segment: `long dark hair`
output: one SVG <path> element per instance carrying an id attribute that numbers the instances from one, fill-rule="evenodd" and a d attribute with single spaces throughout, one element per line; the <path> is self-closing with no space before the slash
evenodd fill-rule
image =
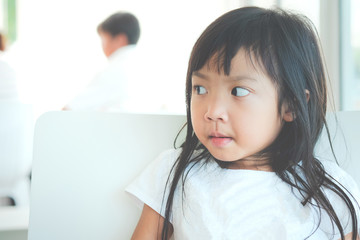
<path id="1" fill-rule="evenodd" d="M 316 206 L 320 214 L 320 209 L 326 210 L 334 226 L 338 228 L 341 235 L 341 239 L 345 239 L 343 227 L 332 205 L 322 189 L 325 188 L 331 190 L 343 200 L 351 213 L 353 240 L 355 240 L 358 233 L 358 225 L 354 206 L 351 195 L 334 179 L 327 173 L 319 160 L 314 157 L 314 150 L 316 143 L 323 128 L 329 133 L 325 118 L 327 105 L 327 93 L 325 72 L 316 31 L 310 20 L 304 16 L 291 13 L 278 9 L 271 10 L 254 7 L 247 7 L 233 10 L 221 16 L 206 28 L 195 44 L 189 61 L 186 84 L 187 124 L 187 133 L 185 141 L 182 145 L 182 152 L 172 168 L 172 172 L 167 183 L 170 189 L 166 202 L 164 227 L 162 233 L 162 240 L 167 239 L 169 231 L 169 219 L 172 207 L 175 189 L 180 184 L 184 184 L 189 168 L 204 158 L 208 161 L 213 159 L 208 151 L 199 141 L 192 127 L 190 107 L 192 88 L 192 74 L 203 67 L 213 56 L 217 57 L 218 69 L 229 75 L 231 61 L 240 48 L 245 49 L 249 57 L 254 56 L 251 60 L 259 63 L 274 82 L 278 90 L 279 114 L 282 106 L 285 102 L 293 113 L 294 121 L 285 123 L 277 139 L 262 152 L 269 154 L 271 167 L 282 180 L 301 192 L 303 205 L 312 204 Z M 200 150 L 201 154 L 194 158 L 194 150 Z M 310 99 L 306 97 L 305 90 L 309 91 Z"/>

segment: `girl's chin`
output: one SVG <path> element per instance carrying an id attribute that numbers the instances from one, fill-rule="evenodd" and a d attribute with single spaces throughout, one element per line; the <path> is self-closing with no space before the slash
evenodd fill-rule
<path id="1" fill-rule="evenodd" d="M 215 151 L 214 149 L 210 150 L 208 149 L 212 156 L 218 160 L 227 164 L 230 164 L 235 163 L 243 160 L 239 160 L 243 158 L 243 156 L 241 155 L 237 155 L 235 156 L 228 151 L 224 150 L 219 151 L 219 150 L 216 149 Z"/>

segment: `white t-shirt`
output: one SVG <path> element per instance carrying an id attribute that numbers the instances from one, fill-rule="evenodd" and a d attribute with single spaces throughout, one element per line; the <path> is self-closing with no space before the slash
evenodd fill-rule
<path id="1" fill-rule="evenodd" d="M 152 110 L 152 97 L 149 87 L 152 77 L 149 73 L 146 61 L 135 45 L 129 45 L 120 48 L 110 55 L 108 65 L 100 72 L 93 79 L 79 94 L 65 106 L 71 110 L 82 111 L 103 111 L 107 112 L 112 111 L 141 112 L 147 112 Z"/>
<path id="2" fill-rule="evenodd" d="M 16 76 L 15 70 L 6 62 L 4 61 L 0 58 L 0 101 L 5 100 L 19 100 L 18 97 L 18 90 Z"/>
<path id="3" fill-rule="evenodd" d="M 331 223 L 325 211 L 321 213 L 322 220 L 320 226 L 316 231 L 318 216 L 317 210 L 309 204 L 302 206 L 300 194 L 295 189 L 293 193 L 289 185 L 281 180 L 274 172 L 270 172 L 250 170 L 234 170 L 220 168 L 215 161 L 211 161 L 207 164 L 197 163 L 190 171 L 185 182 L 185 195 L 182 194 L 182 188 L 180 183 L 175 193 L 171 221 L 174 228 L 174 239 L 178 240 L 193 239 L 213 239 L 271 240 L 301 240 L 311 235 L 308 239 L 316 240 L 341 238 L 335 225 L 335 235 L 334 236 Z M 145 203 L 163 216 L 166 202 L 163 198 L 165 186 L 170 170 L 182 149 L 165 151 L 142 172 L 139 177 L 127 187 L 126 191 L 137 198 L 140 207 Z M 360 203 L 360 194 L 357 186 L 352 178 L 334 163 L 324 162 L 325 169 L 329 173 L 349 190 Z M 335 209 L 346 233 L 352 232 L 349 213 L 345 205 L 339 197 L 326 188 L 325 193 Z"/>

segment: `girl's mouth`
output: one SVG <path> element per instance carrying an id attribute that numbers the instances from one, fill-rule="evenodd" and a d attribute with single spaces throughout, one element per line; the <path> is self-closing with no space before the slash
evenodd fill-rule
<path id="1" fill-rule="evenodd" d="M 213 135 L 209 137 L 212 144 L 213 145 L 216 147 L 224 147 L 232 141 L 232 138 L 231 137 L 221 136 L 223 135 L 219 135 L 215 134 L 217 135 Z"/>

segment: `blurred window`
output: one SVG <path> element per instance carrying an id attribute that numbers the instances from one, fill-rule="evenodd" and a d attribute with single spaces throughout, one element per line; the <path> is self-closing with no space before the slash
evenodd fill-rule
<path id="1" fill-rule="evenodd" d="M 340 2 L 340 30 L 341 34 L 340 54 L 341 59 L 340 63 L 341 79 L 341 110 L 346 110 L 351 111 L 356 110 L 360 110 L 360 30 L 359 26 L 360 18 L 359 11 L 360 13 L 360 1 L 356 0 L 344 0 Z"/>

